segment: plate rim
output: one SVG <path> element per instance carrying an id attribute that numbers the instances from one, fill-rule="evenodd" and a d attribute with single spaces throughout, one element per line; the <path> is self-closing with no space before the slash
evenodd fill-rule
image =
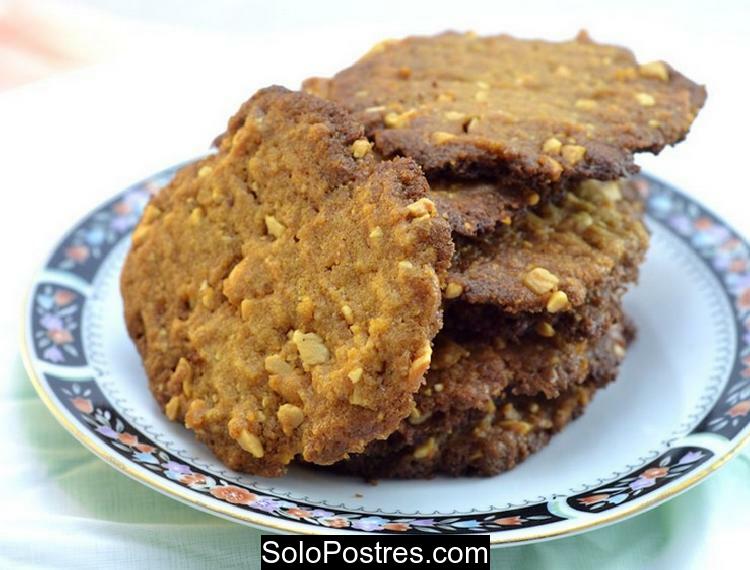
<path id="1" fill-rule="evenodd" d="M 204 512 L 232 521 L 250 525 L 259 529 L 312 535 L 331 534 L 375 534 L 361 530 L 348 528 L 341 529 L 307 524 L 250 510 L 240 510 L 231 505 L 194 491 L 172 485 L 136 464 L 121 458 L 113 451 L 104 451 L 92 433 L 84 430 L 66 415 L 64 408 L 53 399 L 54 395 L 38 375 L 30 342 L 31 322 L 29 309 L 33 307 L 31 299 L 39 284 L 44 282 L 42 276 L 54 253 L 76 229 L 93 214 L 132 187 L 158 176 L 163 172 L 174 171 L 193 159 L 153 174 L 149 177 L 114 194 L 79 218 L 55 243 L 43 266 L 33 274 L 23 299 L 21 325 L 21 356 L 25 370 L 37 394 L 55 419 L 80 443 L 97 457 L 116 470 L 158 492 Z M 492 546 L 528 543 L 577 534 L 624 520 L 652 509 L 698 484 L 727 464 L 750 442 L 750 429 L 741 435 L 741 430 L 734 438 L 728 439 L 726 448 L 714 452 L 715 457 L 704 465 L 699 465 L 690 473 L 671 484 L 658 488 L 637 500 L 610 510 L 596 513 L 582 513 L 582 517 L 566 519 L 562 525 L 554 523 L 515 529 L 524 533 L 496 531 L 475 532 L 471 534 L 488 534 Z M 698 205 L 701 210 L 730 230 L 746 245 L 748 240 L 707 207 L 691 198 L 679 189 L 650 175 L 641 174 L 647 179 L 663 186 L 689 203 Z M 676 233 L 662 221 L 656 220 L 671 232 Z M 741 345 L 737 345 L 736 357 L 740 354 Z M 703 263 L 707 262 L 691 247 Z M 729 297 L 724 283 L 720 281 L 725 293 Z M 716 399 L 721 398 L 727 382 Z M 739 312 L 733 306 L 733 317 Z M 730 369 L 729 381 L 733 377 Z"/>

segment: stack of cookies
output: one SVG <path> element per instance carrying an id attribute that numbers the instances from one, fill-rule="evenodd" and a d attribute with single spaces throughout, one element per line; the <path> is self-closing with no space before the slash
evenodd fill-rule
<path id="1" fill-rule="evenodd" d="M 705 98 L 705 90 L 660 61 L 639 65 L 627 49 L 593 43 L 586 35 L 561 43 L 451 34 L 381 43 L 355 64 L 330 79 L 309 79 L 300 93 L 277 87 L 261 90 L 242 106 L 217 141 L 218 152 L 182 170 L 149 204 L 137 229 L 121 279 L 127 326 L 143 358 L 152 392 L 168 417 L 194 431 L 231 468 L 262 475 L 279 476 L 295 460 L 371 477 L 425 477 L 440 473 L 491 475 L 512 468 L 580 414 L 597 390 L 614 379 L 635 330 L 622 311 L 622 294 L 635 279 L 649 243 L 637 184 L 631 180 L 634 152 L 656 152 L 683 139 Z"/>

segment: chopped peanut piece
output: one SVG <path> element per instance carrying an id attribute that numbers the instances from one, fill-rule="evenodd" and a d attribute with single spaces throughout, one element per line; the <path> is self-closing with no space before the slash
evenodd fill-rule
<path id="1" fill-rule="evenodd" d="M 302 361 L 305 365 L 310 366 L 321 364 L 326 362 L 330 359 L 330 354 L 321 337 L 314 333 L 304 333 L 298 330 L 294 330 L 292 337 L 292 341 L 296 346 Z"/>
<path id="2" fill-rule="evenodd" d="M 427 442 L 422 445 L 415 450 L 412 456 L 416 459 L 425 459 L 431 457 L 439 450 L 434 437 L 430 437 Z"/>
<path id="3" fill-rule="evenodd" d="M 559 154 L 562 147 L 562 143 L 558 139 L 553 137 L 546 140 L 542 148 L 543 152 L 551 154 Z"/>
<path id="4" fill-rule="evenodd" d="M 456 111 L 447 111 L 444 113 L 444 117 L 449 120 L 451 120 L 462 121 L 466 116 L 464 113 Z"/>
<path id="5" fill-rule="evenodd" d="M 246 451 L 254 457 L 259 459 L 264 456 L 264 450 L 261 442 L 257 435 L 254 434 L 245 429 L 243 429 L 240 435 L 237 439 L 238 444 Z"/>
<path id="6" fill-rule="evenodd" d="M 285 376 L 290 374 L 295 370 L 284 358 L 277 354 L 275 354 L 265 358 L 264 363 L 265 370 L 270 373 Z"/>
<path id="7" fill-rule="evenodd" d="M 348 377 L 352 383 L 356 383 L 360 381 L 363 374 L 363 370 L 361 367 L 357 367 L 348 373 Z"/>
<path id="8" fill-rule="evenodd" d="M 281 237 L 286 227 L 281 223 L 273 216 L 265 216 L 265 221 L 267 232 L 271 235 L 277 238 Z"/>
<path id="9" fill-rule="evenodd" d="M 353 324 L 354 320 L 353 311 L 349 305 L 344 305 L 341 307 L 341 311 L 348 325 L 349 324 Z"/>
<path id="10" fill-rule="evenodd" d="M 436 214 L 436 206 L 429 198 L 422 198 L 406 206 L 410 218 L 420 218 L 424 216 L 432 216 Z"/>
<path id="11" fill-rule="evenodd" d="M 640 65 L 639 72 L 643 77 L 667 81 L 669 80 L 669 72 L 665 64 L 659 60 Z"/>
<path id="12" fill-rule="evenodd" d="M 564 145 L 561 149 L 562 156 L 566 161 L 572 165 L 574 165 L 584 158 L 586 152 L 586 148 L 582 146 L 578 145 Z"/>
<path id="13" fill-rule="evenodd" d="M 180 407 L 180 398 L 177 396 L 173 396 L 168 402 L 165 407 L 165 414 L 169 420 L 174 421 L 177 417 L 179 413 Z"/>
<path id="14" fill-rule="evenodd" d="M 450 282 L 446 287 L 444 295 L 444 298 L 449 299 L 457 298 L 461 295 L 463 291 L 463 287 L 461 284 L 454 282 Z"/>
<path id="15" fill-rule="evenodd" d="M 282 427 L 282 429 L 287 436 L 291 434 L 304 420 L 304 413 L 302 409 L 294 405 L 286 403 L 280 406 L 277 412 L 277 417 Z"/>
<path id="16" fill-rule="evenodd" d="M 372 144 L 366 139 L 358 139 L 353 143 L 351 148 L 353 156 L 356 158 L 362 158 L 372 150 Z"/>
<path id="17" fill-rule="evenodd" d="M 552 325 L 546 322 L 540 322 L 535 329 L 538 334 L 543 337 L 548 338 L 555 336 L 556 332 Z"/>
<path id="18" fill-rule="evenodd" d="M 566 293 L 562 291 L 557 291 L 552 294 L 548 300 L 546 307 L 547 311 L 551 313 L 556 313 L 565 309 L 569 307 L 569 301 L 568 297 Z"/>
<path id="19" fill-rule="evenodd" d="M 454 134 L 442 131 L 437 131 L 432 133 L 432 139 L 434 143 L 439 145 L 447 142 L 457 137 Z"/>
<path id="20" fill-rule="evenodd" d="M 545 294 L 553 290 L 559 284 L 559 278 L 541 266 L 533 269 L 525 275 L 523 281 L 524 285 L 535 293 L 540 295 Z"/>
<path id="21" fill-rule="evenodd" d="M 409 380 L 412 381 L 422 376 L 427 370 L 431 362 L 432 348 L 428 341 L 417 354 L 415 360 L 413 361 L 409 371 Z"/>
<path id="22" fill-rule="evenodd" d="M 651 95 L 647 93 L 638 93 L 634 96 L 639 104 L 645 107 L 649 107 L 655 105 L 655 98 Z"/>

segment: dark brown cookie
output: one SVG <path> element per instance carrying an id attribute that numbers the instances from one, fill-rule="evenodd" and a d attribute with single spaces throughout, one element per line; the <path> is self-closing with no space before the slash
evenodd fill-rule
<path id="1" fill-rule="evenodd" d="M 152 200 L 135 232 L 121 280 L 128 329 L 143 358 L 152 391 L 168 416 L 195 431 L 229 467 L 262 475 L 280 475 L 295 455 L 316 463 L 331 463 L 394 431 L 413 406 L 413 398 L 431 361 L 431 342 L 441 325 L 441 285 L 452 251 L 449 227 L 426 198 L 428 186 L 418 166 L 408 159 L 376 162 L 363 135 L 363 127 L 335 105 L 306 94 L 271 87 L 255 94 L 230 121 L 217 154 L 185 168 Z"/>
<path id="2" fill-rule="evenodd" d="M 646 151 L 654 152 L 683 139 L 705 99 L 706 91 L 661 61 L 639 65 L 628 49 L 595 43 L 583 32 L 574 41 L 556 42 L 517 39 L 506 35 L 481 37 L 471 34 L 446 33 L 430 37 L 414 37 L 378 44 L 355 64 L 329 80 L 313 79 L 306 81 L 304 88 L 356 111 L 383 156 L 403 155 L 414 158 L 430 176 L 448 173 L 465 177 L 487 177 L 512 183 L 522 182 L 541 193 L 543 201 L 551 187 L 564 188 L 585 178 L 602 180 L 615 179 L 636 172 L 632 153 Z"/>
<path id="3" fill-rule="evenodd" d="M 566 194 L 558 203 L 550 203 L 518 216 L 509 227 L 502 225 L 494 232 L 475 238 L 455 237 L 456 251 L 450 271 L 446 297 L 460 304 L 451 314 L 450 327 L 455 315 L 460 316 L 464 305 L 491 306 L 500 319 L 531 320 L 552 334 L 548 326 L 561 319 L 568 322 L 586 320 L 591 307 L 606 306 L 609 299 L 617 303 L 625 285 L 636 280 L 638 269 L 648 245 L 648 234 L 642 222 L 642 202 L 634 197 L 627 183 L 586 181 Z M 522 329 L 528 326 L 521 323 L 517 326 Z M 546 324 L 539 324 L 540 317 Z"/>
<path id="4" fill-rule="evenodd" d="M 399 429 L 386 440 L 372 442 L 365 452 L 335 465 L 335 469 L 369 478 L 424 478 L 438 474 L 459 475 L 493 475 L 512 468 L 545 445 L 552 436 L 581 414 L 596 390 L 615 379 L 620 362 L 625 355 L 625 346 L 633 332 L 618 325 L 584 354 L 588 363 L 579 382 L 569 384 L 555 397 L 550 399 L 543 394 L 532 396 L 518 396 L 507 390 L 495 395 L 484 386 L 493 384 L 495 369 L 480 364 L 458 361 L 451 365 L 456 370 L 440 378 L 441 391 L 437 392 L 432 369 L 428 377 L 428 387 L 419 392 L 421 405 L 430 411 L 403 421 Z M 468 381 L 461 374 L 467 370 L 480 372 L 476 380 L 470 371 Z"/>
<path id="5" fill-rule="evenodd" d="M 496 183 L 484 181 L 451 181 L 441 179 L 430 181 L 430 198 L 435 204 L 440 215 L 448 221 L 454 234 L 469 237 L 473 237 L 493 231 L 500 224 L 509 224 L 528 205 L 537 203 L 538 195 L 534 193 L 527 193 L 520 189 L 499 188 Z"/>

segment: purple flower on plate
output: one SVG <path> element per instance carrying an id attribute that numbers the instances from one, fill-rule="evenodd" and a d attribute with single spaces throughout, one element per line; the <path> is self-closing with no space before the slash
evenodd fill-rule
<path id="1" fill-rule="evenodd" d="M 164 466 L 167 470 L 172 471 L 176 473 L 183 474 L 187 474 L 191 473 L 191 469 L 186 465 L 174 461 L 170 461 L 166 463 L 165 462 Z"/>
<path id="2" fill-rule="evenodd" d="M 432 519 L 418 519 L 416 520 L 415 520 L 410 523 L 412 526 L 429 527 L 434 526 L 436 520 Z"/>
<path id="3" fill-rule="evenodd" d="M 326 510 L 320 509 L 315 509 L 311 511 L 311 515 L 314 517 L 319 518 L 329 517 L 333 515 L 334 513 Z"/>
<path id="4" fill-rule="evenodd" d="M 681 215 L 670 217 L 669 221 L 669 225 L 675 230 L 679 233 L 683 235 L 689 235 L 692 231 L 692 225 L 691 221 L 688 217 Z"/>
<path id="5" fill-rule="evenodd" d="M 119 433 L 108 426 L 104 425 L 105 426 L 100 426 L 96 428 L 97 432 L 105 436 L 113 439 L 117 439 L 119 437 Z"/>
<path id="6" fill-rule="evenodd" d="M 655 485 L 656 481 L 655 479 L 648 478 L 640 476 L 634 481 L 629 484 L 629 487 L 634 491 L 635 491 L 651 487 Z"/>
<path id="7" fill-rule="evenodd" d="M 268 497 L 261 497 L 252 502 L 249 506 L 251 507 L 268 513 L 272 513 L 278 510 L 281 506 L 280 502 L 275 499 Z"/>
<path id="8" fill-rule="evenodd" d="M 689 451 L 678 461 L 678 465 L 682 465 L 696 462 L 704 457 L 704 453 L 697 451 Z"/>
<path id="9" fill-rule="evenodd" d="M 58 316 L 51 314 L 47 313 L 41 318 L 39 322 L 42 327 L 47 330 L 59 330 L 64 328 L 63 322 Z"/>
<path id="10" fill-rule="evenodd" d="M 114 217 L 110 222 L 110 228 L 118 233 L 122 233 L 134 226 L 137 220 L 131 216 L 127 216 L 125 217 Z"/>
<path id="11" fill-rule="evenodd" d="M 55 363 L 59 363 L 64 361 L 64 356 L 61 350 L 57 346 L 53 345 L 43 351 L 42 358 L 50 362 Z"/>
<path id="12" fill-rule="evenodd" d="M 374 516 L 369 516 L 351 521 L 351 527 L 359 530 L 368 531 L 375 531 L 382 530 L 384 526 L 388 521 L 380 517 Z"/>

